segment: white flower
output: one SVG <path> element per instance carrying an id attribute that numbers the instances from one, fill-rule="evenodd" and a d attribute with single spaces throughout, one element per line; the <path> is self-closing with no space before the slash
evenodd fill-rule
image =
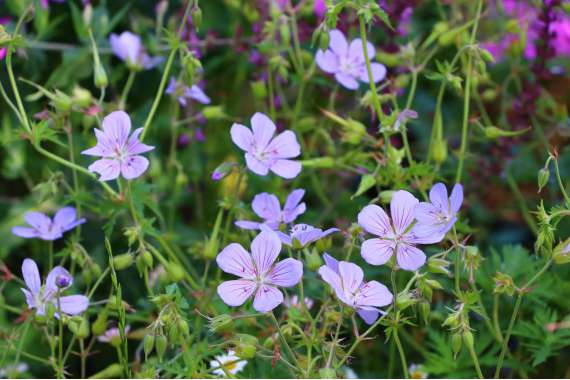
<path id="1" fill-rule="evenodd" d="M 409 373 L 410 379 L 427 379 L 428 377 L 428 373 L 427 373 L 422 365 L 411 364 L 409 367 L 408 371 Z"/>
<path id="2" fill-rule="evenodd" d="M 240 358 L 236 356 L 234 351 L 230 350 L 227 354 L 221 355 L 216 356 L 215 359 L 210 361 L 210 368 L 212 369 L 212 373 L 218 376 L 225 377 L 226 374 L 222 367 L 230 374 L 234 375 L 241 371 L 247 365 L 247 361 Z"/>

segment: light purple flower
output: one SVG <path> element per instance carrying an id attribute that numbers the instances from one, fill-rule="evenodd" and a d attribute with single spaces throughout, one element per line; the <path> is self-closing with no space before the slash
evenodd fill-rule
<path id="1" fill-rule="evenodd" d="M 189 99 L 195 100 L 203 104 L 210 104 L 210 98 L 205 94 L 201 88 L 196 85 L 194 85 L 191 87 L 178 83 L 174 77 L 171 77 L 168 85 L 165 91 L 167 94 L 176 96 L 179 103 L 182 107 L 186 107 Z"/>
<path id="2" fill-rule="evenodd" d="M 163 59 L 162 57 L 150 57 L 147 53 L 142 43 L 140 36 L 127 31 L 125 31 L 119 35 L 115 34 L 111 34 L 110 39 L 111 49 L 116 56 L 126 63 L 129 68 L 133 70 L 150 69 L 161 63 Z"/>
<path id="3" fill-rule="evenodd" d="M 89 171 L 100 174 L 99 181 L 106 181 L 115 179 L 121 174 L 126 179 L 133 179 L 142 175 L 147 169 L 149 165 L 149 161 L 140 154 L 153 150 L 155 148 L 140 142 L 139 137 L 144 128 L 138 128 L 129 136 L 131 129 L 131 121 L 129 116 L 123 111 L 115 111 L 108 115 L 103 119 L 102 126 L 103 130 L 95 129 L 95 134 L 97 139 L 97 143 L 95 147 L 83 151 L 82 154 L 103 157 L 89 166 Z"/>
<path id="4" fill-rule="evenodd" d="M 457 214 L 463 202 L 463 188 L 461 184 L 456 184 L 453 188 L 451 195 L 448 199 L 448 191 L 443 183 L 437 183 L 431 188 L 429 196 L 431 202 L 420 202 L 415 210 L 415 217 L 418 222 L 416 228 L 423 231 L 421 235 L 428 234 L 445 234 L 450 230 L 457 220 Z"/>
<path id="5" fill-rule="evenodd" d="M 296 224 L 291 228 L 289 236 L 281 231 L 275 231 L 283 243 L 289 246 L 297 248 L 302 248 L 333 233 L 340 231 L 338 228 L 330 228 L 324 231 L 322 229 L 316 228 L 307 224 Z"/>
<path id="6" fill-rule="evenodd" d="M 218 294 L 225 303 L 230 306 L 240 306 L 253 295 L 254 299 L 253 304 L 254 309 L 262 313 L 269 312 L 283 302 L 283 294 L 276 286 L 291 287 L 300 282 L 303 272 L 303 265 L 299 260 L 288 258 L 279 262 L 275 262 L 281 250 L 281 243 L 274 233 L 262 232 L 251 242 L 251 254 L 244 249 L 240 244 L 233 243 L 224 248 L 218 255 L 216 259 L 218 265 L 223 271 L 240 277 L 240 279 L 223 282 L 217 289 Z"/>
<path id="7" fill-rule="evenodd" d="M 262 224 L 264 224 L 273 230 L 277 230 L 282 223 L 288 224 L 293 222 L 297 217 L 305 212 L 306 208 L 305 203 L 300 203 L 306 191 L 302 189 L 298 189 L 291 192 L 287 198 L 283 209 L 282 210 L 277 196 L 265 192 L 256 195 L 252 202 L 252 209 L 258 216 L 264 220 L 262 223 L 244 220 L 236 221 L 235 225 L 243 229 L 254 230 L 260 229 Z"/>
<path id="8" fill-rule="evenodd" d="M 355 309 L 360 316 L 367 324 L 371 324 L 375 322 L 381 312 L 378 308 L 388 305 L 392 302 L 393 296 L 386 286 L 376 281 L 364 282 L 364 274 L 362 270 L 358 265 L 344 261 L 338 261 L 329 255 L 325 253 L 324 258 L 326 265 L 319 267 L 319 273 L 324 281 L 328 283 L 333 289 L 339 300 L 348 306 Z"/>
<path id="9" fill-rule="evenodd" d="M 289 296 L 285 297 L 283 304 L 288 308 L 301 308 L 302 303 L 301 302 L 298 295 L 291 295 L 293 296 Z M 309 310 L 313 307 L 314 303 L 312 299 L 308 297 L 304 297 L 304 303 L 307 310 Z"/>
<path id="10" fill-rule="evenodd" d="M 318 50 L 316 56 L 316 62 L 319 67 L 327 73 L 333 74 L 338 82 L 347 89 L 356 90 L 359 85 L 358 80 L 369 84 L 369 78 L 365 61 L 363 50 L 362 40 L 357 38 L 351 41 L 349 45 L 344 35 L 341 31 L 335 29 L 329 32 L 330 40 L 329 47 L 326 51 Z M 386 67 L 379 63 L 371 63 L 372 78 L 375 83 L 384 79 L 386 75 Z M 367 42 L 367 51 L 369 59 L 373 59 L 375 52 L 374 46 L 369 42 Z"/>
<path id="11" fill-rule="evenodd" d="M 301 172 L 301 164 L 290 159 L 300 155 L 300 146 L 294 133 L 289 130 L 283 132 L 273 138 L 276 130 L 276 126 L 270 118 L 259 112 L 254 114 L 251 120 L 252 130 L 240 124 L 234 123 L 231 128 L 231 132 L 232 141 L 240 148 L 246 152 L 245 157 L 248 168 L 253 172 L 259 175 L 264 176 L 268 174 L 269 170 L 281 177 L 288 179 L 294 178 Z"/>
<path id="12" fill-rule="evenodd" d="M 76 209 L 73 207 L 64 207 L 57 212 L 52 220 L 50 217 L 40 212 L 29 212 L 25 213 L 24 218 L 30 227 L 17 226 L 12 229 L 12 233 L 17 236 L 25 238 L 38 238 L 43 240 L 52 241 L 63 237 L 64 233 L 86 222 L 85 218 L 77 219 Z"/>
<path id="13" fill-rule="evenodd" d="M 89 304 L 89 299 L 82 295 L 60 296 L 58 302 L 58 292 L 60 293 L 72 284 L 73 278 L 67 270 L 59 266 L 54 267 L 49 273 L 46 279 L 46 283 L 43 287 L 37 265 L 33 260 L 26 258 L 22 266 L 22 273 L 27 289 L 21 289 L 25 295 L 27 304 L 30 309 L 36 309 L 38 315 L 45 315 L 46 311 L 46 306 L 51 303 L 57 309 L 59 304 L 63 313 L 67 315 L 75 315 L 80 314 L 86 310 Z M 57 278 L 64 278 L 68 279 L 68 286 L 63 288 L 56 285 Z M 60 318 L 56 312 L 55 317 Z"/>
<path id="14" fill-rule="evenodd" d="M 395 253 L 398 266 L 405 270 L 414 271 L 420 268 L 426 262 L 426 254 L 414 245 L 437 243 L 443 239 L 444 234 L 427 234 L 420 228 L 416 228 L 414 215 L 415 209 L 419 202 L 413 195 L 406 191 L 401 190 L 394 193 L 390 205 L 391 219 L 383 209 L 376 205 L 368 205 L 358 214 L 358 223 L 365 231 L 379 237 L 364 241 L 361 247 L 361 254 L 365 261 L 372 265 L 384 265 Z"/>
<path id="15" fill-rule="evenodd" d="M 105 343 L 109 343 L 114 346 L 120 345 L 121 342 L 120 331 L 118 327 L 113 327 L 106 330 L 103 335 L 97 337 L 97 341 Z M 130 328 L 128 324 L 126 327 L 125 325 L 125 335 L 129 334 Z"/>

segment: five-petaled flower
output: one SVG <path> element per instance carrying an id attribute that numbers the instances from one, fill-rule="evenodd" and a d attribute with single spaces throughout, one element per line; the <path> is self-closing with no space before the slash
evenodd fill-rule
<path id="1" fill-rule="evenodd" d="M 461 184 L 454 184 L 451 195 L 448 199 L 448 193 L 444 183 L 437 183 L 432 188 L 429 194 L 430 202 L 420 202 L 415 210 L 415 217 L 418 222 L 416 229 L 422 230 L 421 235 L 436 234 L 445 234 L 450 230 L 457 220 L 457 214 L 463 202 L 463 188 Z"/>
<path id="2" fill-rule="evenodd" d="M 263 219 L 263 223 L 244 220 L 235 221 L 235 225 L 244 229 L 255 230 L 260 229 L 263 224 L 274 230 L 278 229 L 282 223 L 288 224 L 293 222 L 297 217 L 305 212 L 306 208 L 305 203 L 300 203 L 306 191 L 302 189 L 296 189 L 289 194 L 283 208 L 281 208 L 278 198 L 274 194 L 264 193 L 257 194 L 252 201 L 252 209 L 259 217 Z"/>
<path id="3" fill-rule="evenodd" d="M 118 346 L 122 343 L 121 338 L 120 331 L 118 327 L 111 327 L 105 331 L 103 335 L 98 336 L 97 339 L 100 342 L 109 343 L 114 346 Z M 125 326 L 125 330 L 124 332 L 125 336 L 129 333 L 130 329 L 130 328 L 129 324 Z"/>
<path id="4" fill-rule="evenodd" d="M 239 280 L 232 280 L 224 282 L 218 286 L 217 291 L 222 300 L 229 306 L 240 306 L 254 294 L 253 308 L 261 313 L 269 312 L 283 302 L 283 294 L 276 286 L 291 287 L 300 282 L 303 272 L 303 266 L 301 261 L 290 258 L 275 263 L 282 246 L 280 241 L 274 233 L 264 231 L 254 238 L 251 244 L 251 255 L 239 244 L 233 243 L 224 248 L 218 255 L 216 259 L 218 266 L 225 272 L 241 277 Z"/>
<path id="5" fill-rule="evenodd" d="M 110 37 L 111 50 L 116 56 L 126 63 L 130 70 L 150 69 L 158 65 L 164 59 L 161 57 L 150 57 L 147 53 L 143 45 L 139 36 L 128 31 L 125 31 L 119 35 L 115 34 L 111 34 Z"/>
<path id="6" fill-rule="evenodd" d="M 140 142 L 139 137 L 144 128 L 138 128 L 129 136 L 131 128 L 131 121 L 129 116 L 123 111 L 114 111 L 103 119 L 102 126 L 103 130 L 95 129 L 95 133 L 97 138 L 97 143 L 95 147 L 83 151 L 82 154 L 103 157 L 89 166 L 89 171 L 100 174 L 99 181 L 106 181 L 115 179 L 121 174 L 126 179 L 133 179 L 142 175 L 147 169 L 149 165 L 149 161 L 140 154 L 153 150 L 155 148 Z"/>
<path id="7" fill-rule="evenodd" d="M 195 100 L 203 104 L 210 104 L 210 99 L 199 86 L 193 85 L 190 87 L 180 83 L 172 76 L 164 93 L 175 96 L 182 107 L 186 107 L 188 100 Z"/>
<path id="8" fill-rule="evenodd" d="M 415 209 L 419 202 L 413 195 L 406 191 L 401 190 L 394 193 L 390 205 L 391 219 L 381 207 L 374 205 L 368 205 L 358 214 L 358 223 L 365 231 L 379 237 L 364 241 L 361 247 L 361 254 L 365 261 L 372 265 L 384 265 L 395 253 L 398 266 L 405 270 L 414 271 L 421 267 L 426 262 L 426 254 L 414 245 L 419 244 L 430 244 L 440 242 L 445 235 L 441 233 L 426 234 L 423 228 L 417 227 L 414 216 Z"/>
<path id="9" fill-rule="evenodd" d="M 284 244 L 296 248 L 302 248 L 333 233 L 340 231 L 338 228 L 330 228 L 324 231 L 307 224 L 296 224 L 291 229 L 289 235 L 277 230 L 276 233 Z"/>
<path id="10" fill-rule="evenodd" d="M 276 130 L 276 126 L 268 116 L 258 112 L 254 114 L 251 120 L 252 131 L 242 124 L 234 123 L 231 128 L 231 132 L 232 141 L 240 148 L 246 152 L 245 157 L 248 168 L 253 172 L 264 177 L 270 170 L 279 176 L 288 179 L 294 178 L 301 172 L 301 163 L 290 159 L 300 155 L 300 146 L 294 133 L 288 130 L 281 133 L 273 138 Z"/>
<path id="11" fill-rule="evenodd" d="M 40 212 L 27 212 L 24 216 L 25 221 L 31 226 L 29 227 L 16 226 L 12 230 L 12 234 L 25 238 L 39 238 L 43 240 L 52 241 L 63 237 L 64 233 L 86 222 L 85 218 L 77 219 L 76 209 L 73 207 L 64 207 L 55 214 L 53 220 L 46 215 Z"/>
<path id="12" fill-rule="evenodd" d="M 247 363 L 247 361 L 242 359 L 237 356 L 233 350 L 229 350 L 227 354 L 219 355 L 215 356 L 214 360 L 210 360 L 210 369 L 213 374 L 221 377 L 225 377 L 227 372 L 232 375 L 235 375 L 239 372 L 243 370 Z"/>
<path id="13" fill-rule="evenodd" d="M 330 41 L 329 47 L 326 51 L 318 50 L 316 56 L 316 63 L 321 69 L 327 73 L 333 74 L 338 82 L 347 89 L 356 90 L 359 85 L 358 80 L 369 84 L 369 78 L 363 48 L 362 40 L 358 38 L 353 40 L 349 45 L 342 31 L 336 30 L 329 31 Z M 370 67 L 372 74 L 372 78 L 374 83 L 378 82 L 384 79 L 386 75 L 386 70 L 385 66 L 379 63 L 370 63 Z M 367 42 L 367 52 L 369 59 L 373 58 L 375 54 L 374 46 L 369 42 Z"/>
<path id="14" fill-rule="evenodd" d="M 325 253 L 324 258 L 326 265 L 320 266 L 319 273 L 323 280 L 331 286 L 339 300 L 348 306 L 355 309 L 360 316 L 367 324 L 371 324 L 375 322 L 381 312 L 378 308 L 389 305 L 393 301 L 393 296 L 386 286 L 376 281 L 364 282 L 364 274 L 362 269 L 356 264 L 344 261 L 338 261 L 331 256 Z"/>
<path id="15" fill-rule="evenodd" d="M 70 273 L 62 267 L 58 266 L 54 267 L 49 273 L 46 279 L 46 283 L 43 287 L 37 265 L 32 259 L 28 258 L 24 260 L 22 267 L 22 273 L 27 289 L 21 289 L 25 295 L 27 304 L 30 309 L 36 309 L 38 315 L 45 315 L 48 304 L 52 304 L 56 312 L 59 307 L 62 313 L 68 315 L 78 315 L 85 311 L 88 307 L 89 303 L 89 299 L 83 295 L 61 296 L 61 292 L 73 284 L 73 279 Z M 58 281 L 61 286 L 65 281 L 66 287 L 58 286 Z M 58 312 L 54 315 L 59 318 Z M 67 280 L 61 281 L 62 277 Z"/>

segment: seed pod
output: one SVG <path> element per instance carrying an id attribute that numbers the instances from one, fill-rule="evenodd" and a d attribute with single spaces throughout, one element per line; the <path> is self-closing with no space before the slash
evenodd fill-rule
<path id="1" fill-rule="evenodd" d="M 184 277 L 185 276 L 185 272 L 183 268 L 179 265 L 175 263 L 169 263 L 166 267 L 166 271 L 169 278 L 172 282 L 177 282 L 181 281 Z"/>
<path id="2" fill-rule="evenodd" d="M 183 337 L 187 337 L 189 334 L 189 326 L 187 321 L 183 319 L 178 319 L 177 324 L 178 329 L 183 336 Z"/>
<path id="3" fill-rule="evenodd" d="M 118 271 L 126 269 L 132 265 L 134 260 L 132 255 L 130 253 L 126 253 L 124 254 L 118 255 L 113 257 L 113 265 L 115 268 L 115 270 L 119 270 Z"/>
<path id="4" fill-rule="evenodd" d="M 456 333 L 451 336 L 451 342 L 452 350 L 454 354 L 454 357 L 456 357 L 460 351 L 462 347 L 462 335 L 457 333 Z"/>
<path id="5" fill-rule="evenodd" d="M 155 339 L 155 349 L 158 356 L 161 361 L 166 351 L 168 343 L 166 336 L 162 335 L 158 335 Z"/>
<path id="6" fill-rule="evenodd" d="M 467 330 L 462 333 L 463 342 L 467 348 L 471 350 L 473 348 L 474 344 L 474 338 L 472 333 L 468 330 Z"/>
<path id="7" fill-rule="evenodd" d="M 434 141 L 433 150 L 433 158 L 436 163 L 442 163 L 446 160 L 447 156 L 447 144 L 445 140 L 443 139 L 438 139 Z"/>
<path id="8" fill-rule="evenodd" d="M 201 9 L 197 6 L 195 6 L 192 10 L 191 16 L 193 25 L 196 27 L 196 30 L 199 30 L 200 26 L 202 22 L 202 13 Z"/>
<path id="9" fill-rule="evenodd" d="M 538 175 L 538 192 L 540 192 L 547 184 L 549 180 L 550 173 L 548 167 L 544 167 L 539 170 Z"/>
<path id="10" fill-rule="evenodd" d="M 306 259 L 305 261 L 308 269 L 312 271 L 316 271 L 322 264 L 322 261 L 320 256 L 315 250 L 311 250 L 311 252 L 310 253 L 306 255 Z"/>
<path id="11" fill-rule="evenodd" d="M 177 324 L 172 324 L 169 329 L 168 332 L 168 338 L 170 342 L 177 342 L 180 335 L 180 332 L 178 328 Z"/>
<path id="12" fill-rule="evenodd" d="M 209 330 L 213 332 L 224 332 L 231 331 L 233 327 L 233 320 L 231 316 L 227 314 L 223 314 L 210 319 L 209 325 Z"/>
<path id="13" fill-rule="evenodd" d="M 328 49 L 330 42 L 330 36 L 328 32 L 322 32 L 320 33 L 319 42 L 319 46 L 321 50 L 325 51 Z"/>
<path id="14" fill-rule="evenodd" d="M 145 355 L 145 358 L 148 358 L 154 347 L 155 341 L 155 335 L 153 334 L 149 334 L 145 336 L 143 340 L 143 347 Z"/>

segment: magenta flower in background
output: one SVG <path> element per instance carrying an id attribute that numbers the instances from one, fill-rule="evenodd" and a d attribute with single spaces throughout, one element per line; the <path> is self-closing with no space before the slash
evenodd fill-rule
<path id="1" fill-rule="evenodd" d="M 138 128 L 129 136 L 131 129 L 131 121 L 129 116 L 123 111 L 115 111 L 108 115 L 103 119 L 102 126 L 103 130 L 95 129 L 95 133 L 97 138 L 97 143 L 95 147 L 83 151 L 82 154 L 86 155 L 103 157 L 89 166 L 89 171 L 100 174 L 99 181 L 106 181 L 116 179 L 120 174 L 126 179 L 133 179 L 142 175 L 147 169 L 149 165 L 149 160 L 140 155 L 155 148 L 147 145 L 140 142 L 139 137 L 144 128 Z"/>
<path id="2" fill-rule="evenodd" d="M 49 4 L 50 0 L 40 0 L 40 4 L 43 9 L 47 9 L 49 8 Z M 59 3 L 63 3 L 66 1 L 64 0 L 51 0 L 52 2 Z"/>
<path id="3" fill-rule="evenodd" d="M 210 104 L 210 98 L 205 94 L 201 88 L 196 85 L 189 87 L 180 83 L 178 83 L 174 77 L 171 77 L 168 85 L 165 92 L 170 95 L 176 96 L 179 103 L 182 107 L 186 106 L 188 100 L 195 100 L 203 104 Z"/>
<path id="4" fill-rule="evenodd" d="M 150 57 L 147 53 L 142 43 L 140 36 L 139 36 L 127 31 L 119 35 L 115 34 L 110 34 L 110 41 L 112 52 L 119 58 L 126 63 L 129 68 L 133 70 L 150 69 L 161 63 L 163 59 L 162 57 Z"/>
<path id="5" fill-rule="evenodd" d="M 326 5 L 325 0 L 315 0 L 314 3 L 313 10 L 318 19 L 322 19 L 326 13 L 327 9 Z"/>
<path id="6" fill-rule="evenodd" d="M 461 184 L 456 184 L 453 188 L 451 195 L 448 199 L 448 191 L 443 183 L 437 183 L 431 189 L 429 195 L 431 202 L 420 202 L 416 208 L 414 215 L 418 223 L 415 228 L 422 231 L 421 234 L 426 235 L 432 234 L 436 235 L 441 234 L 446 234 L 453 226 L 457 220 L 457 214 L 463 202 L 463 188 Z"/>
<path id="7" fill-rule="evenodd" d="M 347 89 L 355 90 L 359 87 L 358 80 L 369 84 L 369 79 L 364 57 L 362 41 L 358 38 L 351 41 L 350 46 L 344 35 L 341 31 L 335 29 L 329 32 L 330 39 L 330 43 L 329 47 L 326 51 L 318 50 L 316 56 L 316 62 L 319 67 L 327 73 L 333 74 L 338 82 Z M 380 81 L 386 77 L 386 70 L 385 66 L 379 63 L 371 63 L 372 78 L 375 83 Z M 374 46 L 369 42 L 367 42 L 367 50 L 369 58 L 373 60 L 375 53 Z"/>
<path id="8" fill-rule="evenodd" d="M 301 163 L 290 159 L 300 155 L 300 146 L 294 133 L 289 130 L 285 131 L 274 137 L 276 126 L 270 118 L 259 112 L 254 114 L 251 120 L 251 130 L 243 125 L 234 122 L 231 128 L 231 134 L 232 140 L 238 147 L 246 152 L 245 157 L 248 168 L 256 174 L 263 176 L 267 175 L 270 170 L 277 175 L 287 179 L 295 178 L 301 172 Z"/>
<path id="9" fill-rule="evenodd" d="M 570 17 L 561 12 L 556 14 L 558 15 L 556 20 L 551 23 L 549 30 L 553 35 L 553 39 L 552 44 L 554 49 L 557 56 L 570 56 Z"/>
<path id="10" fill-rule="evenodd" d="M 281 231 L 275 231 L 283 243 L 294 248 L 302 248 L 333 233 L 340 231 L 338 228 L 330 228 L 324 231 L 322 229 L 316 228 L 307 224 L 296 224 L 291 228 L 289 236 Z"/>
<path id="11" fill-rule="evenodd" d="M 325 253 L 324 258 L 326 265 L 321 266 L 318 271 L 324 281 L 331 286 L 339 300 L 348 306 L 355 309 L 359 315 L 367 324 L 371 324 L 375 322 L 381 312 L 378 308 L 389 305 L 393 301 L 393 296 L 386 286 L 376 281 L 364 282 L 364 274 L 362 270 L 358 265 L 344 261 L 338 261 L 329 255 Z"/>
<path id="12" fill-rule="evenodd" d="M 63 237 L 64 233 L 86 222 L 86 218 L 77 219 L 76 209 L 73 207 L 64 207 L 57 212 L 52 220 L 50 217 L 40 212 L 29 212 L 25 213 L 24 218 L 30 227 L 17 226 L 12 229 L 12 233 L 17 236 L 25 238 L 37 238 L 48 241 L 56 240 Z"/>
<path id="13" fill-rule="evenodd" d="M 289 194 L 282 210 L 277 196 L 265 192 L 256 195 L 252 202 L 252 209 L 258 216 L 264 220 L 263 222 L 257 222 L 244 220 L 236 221 L 235 225 L 243 229 L 254 230 L 260 229 L 263 224 L 274 230 L 278 229 L 282 223 L 288 224 L 293 222 L 297 217 L 305 212 L 306 208 L 305 203 L 300 203 L 305 193 L 304 189 L 298 189 L 293 191 Z"/>
<path id="14" fill-rule="evenodd" d="M 89 304 L 89 299 L 82 295 L 60 296 L 58 302 L 58 292 L 60 293 L 72 285 L 73 279 L 69 272 L 62 267 L 57 266 L 52 269 L 47 276 L 45 286 L 42 286 L 41 280 L 37 264 L 31 259 L 28 258 L 24 260 L 22 267 L 22 273 L 27 289 L 21 289 L 25 295 L 27 304 L 30 309 L 36 309 L 38 315 L 45 315 L 47 305 L 51 303 L 57 308 L 59 303 L 62 313 L 69 315 L 75 315 L 80 314 L 86 310 Z M 56 312 L 56 318 L 60 318 Z"/>
<path id="15" fill-rule="evenodd" d="M 445 234 L 427 234 L 422 228 L 416 228 L 414 216 L 415 210 L 419 202 L 413 195 L 406 191 L 401 190 L 394 193 L 390 205 L 391 219 L 382 208 L 376 205 L 367 205 L 358 215 L 358 223 L 365 231 L 379 237 L 364 241 L 361 247 L 361 254 L 365 261 L 372 265 L 384 265 L 395 253 L 397 265 L 406 270 L 414 271 L 420 268 L 426 261 L 426 256 L 423 251 L 417 248 L 415 244 L 428 244 L 440 242 Z"/>
<path id="16" fill-rule="evenodd" d="M 253 295 L 254 299 L 253 304 L 254 309 L 263 313 L 269 312 L 282 303 L 284 298 L 282 292 L 276 287 L 292 287 L 300 281 L 303 273 L 303 266 L 301 261 L 289 258 L 276 263 L 275 262 L 281 250 L 281 243 L 274 233 L 262 232 L 251 242 L 251 254 L 244 249 L 240 244 L 233 243 L 224 248 L 218 255 L 216 259 L 219 267 L 225 272 L 238 276 L 239 280 L 226 281 L 219 285 L 217 289 L 218 294 L 225 303 L 230 306 L 240 306 Z"/>

